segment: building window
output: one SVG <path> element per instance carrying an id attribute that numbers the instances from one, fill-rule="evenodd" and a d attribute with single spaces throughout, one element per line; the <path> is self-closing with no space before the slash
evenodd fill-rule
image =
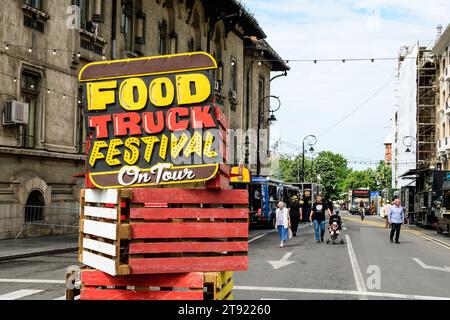
<path id="1" fill-rule="evenodd" d="M 41 10 L 42 8 L 42 1 L 40 0 L 24 0 L 23 3 L 36 9 Z"/>
<path id="2" fill-rule="evenodd" d="M 195 51 L 195 43 L 193 38 L 191 38 L 188 42 L 188 51 L 191 52 Z"/>
<path id="3" fill-rule="evenodd" d="M 168 42 L 168 28 L 167 23 L 164 19 L 161 24 L 160 22 L 159 29 L 159 53 L 163 55 L 167 54 Z"/>
<path id="4" fill-rule="evenodd" d="M 89 9 L 88 4 L 89 6 L 89 1 L 87 0 L 72 0 L 72 5 L 78 6 L 77 7 L 81 10 L 79 11 L 80 15 L 80 18 L 79 16 L 80 22 L 80 27 L 83 29 L 87 29 L 87 21 L 89 21 L 88 14 Z"/>
<path id="5" fill-rule="evenodd" d="M 125 42 L 125 50 L 128 51 L 132 51 L 133 41 L 133 4 L 131 1 L 127 1 L 125 5 L 123 7 L 121 21 L 121 32 L 123 33 Z"/>
<path id="6" fill-rule="evenodd" d="M 24 102 L 29 104 L 29 120 L 27 125 L 23 126 L 21 130 L 22 142 L 22 146 L 26 148 L 34 148 L 36 143 L 36 121 L 37 103 L 38 101 L 37 97 L 39 93 L 40 89 L 40 75 L 27 71 L 23 71 L 21 79 L 21 89 L 24 101 Z"/>
<path id="7" fill-rule="evenodd" d="M 45 201 L 43 195 L 40 191 L 36 190 L 32 190 L 28 197 L 25 208 L 25 222 L 43 222 L 44 218 L 44 213 Z"/>
<path id="8" fill-rule="evenodd" d="M 192 51 L 202 51 L 201 36 L 200 17 L 198 11 L 196 10 L 194 14 L 193 28 L 194 30 L 194 50 Z"/>

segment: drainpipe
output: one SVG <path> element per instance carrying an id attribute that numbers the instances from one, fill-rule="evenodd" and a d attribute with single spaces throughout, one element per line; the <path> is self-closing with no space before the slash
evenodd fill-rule
<path id="1" fill-rule="evenodd" d="M 112 60 L 116 59 L 116 34 L 117 14 L 117 1 L 119 0 L 113 0 L 112 3 L 112 15 L 111 24 L 112 22 L 111 31 L 111 58 Z"/>

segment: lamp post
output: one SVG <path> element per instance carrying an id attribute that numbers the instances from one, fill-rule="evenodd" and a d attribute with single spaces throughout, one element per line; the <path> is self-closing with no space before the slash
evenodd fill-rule
<path id="1" fill-rule="evenodd" d="M 311 156 L 311 175 L 310 173 L 311 182 L 314 182 L 312 181 L 314 177 L 314 160 L 321 154 L 318 152 L 314 152 Z"/>
<path id="2" fill-rule="evenodd" d="M 301 182 L 305 182 L 305 144 L 306 142 L 309 147 L 309 152 L 314 152 L 314 150 L 313 146 L 317 143 L 317 139 L 316 136 L 312 135 L 308 135 L 303 139 L 302 146 L 302 178 Z"/>
<path id="3" fill-rule="evenodd" d="M 261 165 L 260 160 L 260 132 L 261 124 L 263 123 L 269 125 L 270 125 L 277 120 L 274 114 L 276 112 L 281 108 L 281 102 L 278 96 L 270 95 L 262 98 L 258 106 L 258 115 L 257 138 L 257 176 L 261 175 L 260 174 L 260 169 Z M 270 117 L 266 119 L 265 117 L 266 111 L 264 107 L 263 108 L 262 113 L 260 107 L 266 100 L 272 98 L 276 100 L 277 100 L 278 105 L 276 108 L 272 109 L 269 103 L 269 108 L 268 112 L 270 113 Z"/>

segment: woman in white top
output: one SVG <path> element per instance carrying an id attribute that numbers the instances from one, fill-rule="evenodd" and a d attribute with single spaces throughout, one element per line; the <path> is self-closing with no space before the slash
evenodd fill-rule
<path id="1" fill-rule="evenodd" d="M 276 227 L 278 230 L 281 242 L 280 247 L 284 247 L 285 242 L 288 240 L 288 232 L 290 225 L 289 209 L 286 208 L 284 202 L 279 201 L 278 205 L 278 209 L 276 211 Z"/>

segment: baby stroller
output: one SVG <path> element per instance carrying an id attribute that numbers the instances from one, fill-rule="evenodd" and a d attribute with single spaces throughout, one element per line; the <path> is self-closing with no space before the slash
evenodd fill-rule
<path id="1" fill-rule="evenodd" d="M 342 222 L 341 217 L 337 214 L 335 214 L 330 217 L 329 227 L 328 228 L 330 237 L 327 241 L 327 244 L 331 242 L 332 244 L 339 243 L 344 244 L 344 241 L 342 237 L 341 238 Z"/>

